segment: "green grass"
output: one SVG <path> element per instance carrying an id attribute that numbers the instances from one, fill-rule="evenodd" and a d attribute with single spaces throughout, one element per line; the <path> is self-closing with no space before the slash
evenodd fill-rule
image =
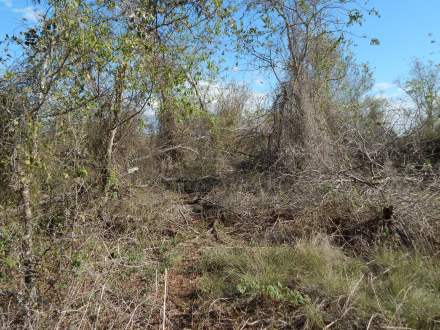
<path id="1" fill-rule="evenodd" d="M 206 250 L 199 266 L 203 274 L 200 284 L 202 293 L 211 299 L 227 297 L 238 302 L 253 299 L 265 299 L 292 309 L 305 316 L 309 328 L 321 328 L 326 324 L 335 321 L 340 328 L 361 327 L 365 328 L 369 321 L 376 322 L 381 326 L 398 326 L 419 329 L 431 329 L 440 328 L 440 266 L 438 262 L 415 255 L 409 255 L 401 252 L 379 251 L 371 262 L 345 256 L 341 250 L 330 245 L 327 240 L 319 238 L 311 242 L 301 242 L 296 247 L 280 246 L 228 248 L 220 247 Z"/>
<path id="2" fill-rule="evenodd" d="M 376 292 L 376 300 L 375 304 L 370 302 L 369 307 L 376 307 L 377 310 L 384 310 L 388 318 L 395 324 L 404 325 L 415 328 L 425 328 L 427 329 L 440 328 L 440 264 L 438 260 L 434 260 L 417 255 L 412 256 L 390 251 L 383 251 L 377 254 L 375 262 L 382 270 L 376 277 L 376 279 L 371 286 L 371 290 Z"/>

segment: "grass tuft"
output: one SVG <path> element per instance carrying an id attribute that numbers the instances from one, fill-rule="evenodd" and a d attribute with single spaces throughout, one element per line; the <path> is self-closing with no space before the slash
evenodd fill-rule
<path id="1" fill-rule="evenodd" d="M 367 262 L 358 258 L 347 257 L 340 248 L 332 246 L 327 239 L 319 237 L 311 241 L 301 241 L 295 246 L 280 246 L 221 248 L 212 248 L 205 251 L 200 263 L 200 269 L 203 275 L 200 282 L 201 291 L 204 296 L 214 300 L 220 298 L 234 299 L 238 304 L 241 299 L 244 305 L 249 305 L 249 299 L 280 303 L 306 318 L 304 324 L 311 328 L 316 327 L 320 328 L 332 322 L 338 323 L 341 329 L 353 326 L 365 327 L 370 322 L 380 322 L 380 326 L 396 326 L 423 329 L 431 329 L 440 324 L 440 268 L 439 264 L 416 254 L 412 255 L 386 250 L 377 251 L 373 262 Z"/>

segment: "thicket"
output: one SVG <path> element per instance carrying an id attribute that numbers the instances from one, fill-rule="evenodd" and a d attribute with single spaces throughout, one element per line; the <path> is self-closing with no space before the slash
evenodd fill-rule
<path id="1" fill-rule="evenodd" d="M 264 1 L 187 1 L 47 1 L 47 13 L 35 26 L 6 40 L 11 50 L 21 49 L 17 58 L 4 57 L 0 83 L 0 321 L 3 328 L 114 328 L 213 329 L 418 328 L 434 329 L 440 326 L 439 260 L 440 234 L 440 66 L 415 60 L 406 80 L 399 83 L 406 96 L 401 102 L 372 95 L 372 73 L 353 59 L 346 36 L 351 26 L 361 22 L 365 14 L 377 15 L 348 0 Z M 254 60 L 259 70 L 271 70 L 278 81 L 277 90 L 262 101 L 246 85 L 214 83 L 222 65 L 219 59 L 225 43 L 236 45 L 238 54 Z"/>

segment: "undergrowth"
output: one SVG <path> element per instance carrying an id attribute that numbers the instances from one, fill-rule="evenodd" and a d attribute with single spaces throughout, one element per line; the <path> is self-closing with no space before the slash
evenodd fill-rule
<path id="1" fill-rule="evenodd" d="M 295 246 L 238 247 L 233 248 L 223 247 L 212 248 L 205 251 L 199 266 L 203 275 L 200 282 L 201 295 L 212 300 L 223 298 L 232 299 L 239 309 L 249 304 L 249 300 L 258 300 L 289 307 L 292 313 L 303 317 L 303 325 L 307 328 L 320 328 L 332 323 L 337 328 L 349 329 L 356 327 L 363 328 L 392 327 L 408 327 L 416 329 L 432 329 L 440 327 L 440 266 L 437 260 L 424 258 L 420 255 L 388 250 L 378 250 L 372 260 L 368 262 L 359 258 L 347 257 L 340 248 L 332 246 L 327 240 L 321 237 L 310 241 L 301 241 Z M 256 318 L 261 317 L 257 309 L 252 317 Z M 265 308 L 261 304 L 260 311 Z"/>

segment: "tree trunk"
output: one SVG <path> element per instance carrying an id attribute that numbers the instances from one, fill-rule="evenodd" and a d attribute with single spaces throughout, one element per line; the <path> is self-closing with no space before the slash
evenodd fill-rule
<path id="1" fill-rule="evenodd" d="M 15 160 L 15 177 L 17 178 L 18 184 L 17 190 L 20 196 L 18 208 L 21 209 L 21 218 L 23 234 L 21 262 L 23 269 L 24 291 L 23 299 L 22 303 L 26 313 L 25 320 L 25 327 L 29 329 L 33 329 L 33 312 L 36 299 L 35 274 L 35 262 L 33 252 L 33 215 L 30 188 L 30 180 L 29 176 L 24 169 L 22 163 L 22 155 L 18 154 Z M 15 153 L 21 153 L 20 147 L 16 145 Z"/>
<path id="2" fill-rule="evenodd" d="M 31 173 L 27 173 L 23 164 L 23 158 L 26 158 L 26 153 L 23 149 L 26 149 L 26 143 L 15 147 L 16 156 L 15 173 L 19 183 L 20 205 L 22 212 L 22 226 L 23 230 L 22 253 L 22 259 L 24 286 L 25 290 L 23 299 L 23 303 L 26 313 L 25 326 L 28 330 L 33 328 L 33 323 L 34 309 L 37 299 L 37 295 L 35 281 L 35 260 L 33 248 L 33 214 L 30 187 L 31 177 Z M 43 105 L 47 91 L 47 79 L 52 48 L 44 59 L 39 85 L 38 102 L 36 106 L 29 115 L 26 115 L 23 123 L 23 128 L 25 135 L 31 140 L 28 149 L 28 155 L 30 164 L 36 164 L 38 160 L 38 112 Z"/>
<path id="3" fill-rule="evenodd" d="M 287 162 L 288 166 L 298 169 L 312 168 L 319 169 L 329 168 L 332 164 L 332 147 L 327 118 L 326 109 L 320 109 L 321 105 L 313 96 L 313 90 L 305 78 L 300 81 L 292 81 L 282 85 L 280 93 L 274 105 L 273 111 L 274 119 L 274 125 L 271 138 L 272 146 L 270 147 L 272 159 L 276 161 L 283 159 Z"/>
<path id="4" fill-rule="evenodd" d="M 113 153 L 114 149 L 115 139 L 120 121 L 120 114 L 122 110 L 123 96 L 124 87 L 125 83 L 125 75 L 127 68 L 127 64 L 123 63 L 118 68 L 115 76 L 114 89 L 114 96 L 112 116 L 109 133 L 107 140 L 106 150 L 104 160 L 105 158 L 103 187 L 106 194 L 109 192 L 112 184 L 112 176 L 114 175 L 113 164 Z"/>
<path id="5" fill-rule="evenodd" d="M 174 148 L 177 144 L 177 125 L 175 115 L 175 111 L 172 103 L 169 96 L 164 92 L 161 93 L 161 107 L 159 117 L 159 144 L 162 149 L 168 149 L 170 150 L 164 154 L 167 156 L 174 162 L 178 161 L 181 156 L 179 150 Z"/>
<path id="6" fill-rule="evenodd" d="M 113 168 L 113 155 L 114 143 L 117 131 L 117 130 L 116 126 L 115 128 L 111 129 L 108 137 L 105 158 L 106 162 L 105 166 L 104 183 L 104 193 L 108 193 L 110 189 L 112 184 Z"/>
<path id="7" fill-rule="evenodd" d="M 332 167 L 333 159 L 332 143 L 329 128 L 328 117 L 330 114 L 326 113 L 330 109 L 321 109 L 322 105 L 318 99 L 313 96 L 314 91 L 307 82 L 303 82 L 299 91 L 295 91 L 295 97 L 298 99 L 297 104 L 298 118 L 302 126 L 302 130 L 299 143 L 303 148 L 305 155 L 305 166 L 320 170 Z"/>

